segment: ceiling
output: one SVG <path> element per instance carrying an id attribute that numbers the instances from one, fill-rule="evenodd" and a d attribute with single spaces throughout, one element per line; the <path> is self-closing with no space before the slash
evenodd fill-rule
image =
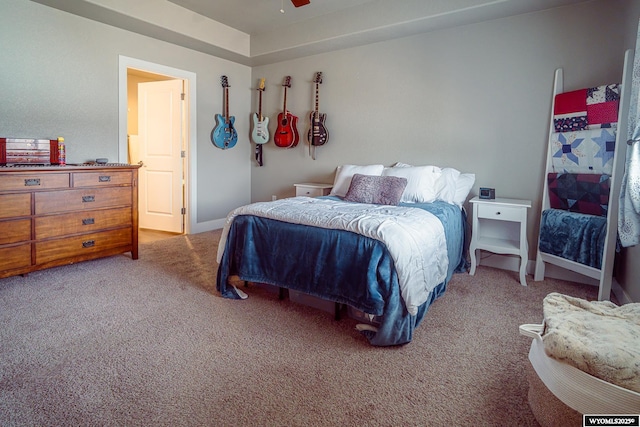
<path id="1" fill-rule="evenodd" d="M 289 0 L 31 0 L 36 2 L 96 21 L 246 65 L 257 66 L 432 31 L 565 6 L 591 0 L 311 0 L 310 4 L 295 9 Z"/>
<path id="2" fill-rule="evenodd" d="M 290 0 L 168 0 L 168 1 L 248 34 L 256 34 L 269 31 L 282 26 L 288 26 L 294 23 L 341 11 L 356 6 L 375 1 L 373 0 L 312 0 L 310 4 L 298 8 L 294 7 Z M 477 0 L 478 3 L 487 2 L 484 0 Z M 279 12 L 282 8 L 284 13 Z"/>

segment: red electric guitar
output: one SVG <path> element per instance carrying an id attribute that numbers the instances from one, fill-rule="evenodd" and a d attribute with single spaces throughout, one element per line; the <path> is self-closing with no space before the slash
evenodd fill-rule
<path id="1" fill-rule="evenodd" d="M 283 83 L 284 89 L 284 103 L 282 112 L 278 114 L 278 125 L 274 137 L 274 142 L 277 147 L 292 148 L 298 145 L 299 140 L 299 136 L 297 128 L 297 122 L 298 118 L 289 112 L 286 107 L 287 101 L 287 89 L 291 87 L 291 76 L 286 76 Z"/>

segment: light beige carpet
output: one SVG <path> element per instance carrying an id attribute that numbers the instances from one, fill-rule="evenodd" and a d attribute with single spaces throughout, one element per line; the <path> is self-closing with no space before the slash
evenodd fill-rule
<path id="1" fill-rule="evenodd" d="M 431 306 L 412 343 L 396 348 L 373 348 L 354 328 L 356 322 L 347 318 L 337 323 L 330 314 L 276 298 L 278 294 L 251 285 L 247 301 L 224 300 L 215 291 L 218 230 L 141 245 L 139 261 L 123 255 L 0 280 L 0 426 L 46 425 L 179 426 L 529 426 L 537 424 L 527 402 L 526 360 L 530 340 L 518 334 L 518 325 L 542 321 L 542 298 L 553 291 L 595 300 L 597 288 L 548 279 L 522 288 L 516 273 L 480 267 L 475 276 L 455 274 L 445 295 Z"/>

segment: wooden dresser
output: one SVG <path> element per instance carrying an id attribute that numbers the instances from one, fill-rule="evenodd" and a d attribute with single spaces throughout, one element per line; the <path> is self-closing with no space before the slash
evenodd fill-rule
<path id="1" fill-rule="evenodd" d="M 123 253 L 130 252 L 133 260 L 138 258 L 138 165 L 116 165 L 95 166 L 91 165 L 67 166 L 18 166 L 0 167 L 0 278 L 26 273 L 37 270 Z"/>

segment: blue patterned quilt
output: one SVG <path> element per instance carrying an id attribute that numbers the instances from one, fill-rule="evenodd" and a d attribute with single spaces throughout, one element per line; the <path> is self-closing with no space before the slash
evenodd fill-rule
<path id="1" fill-rule="evenodd" d="M 585 214 L 556 209 L 547 209 L 542 212 L 540 230 L 539 247 L 540 251 L 595 268 L 600 269 L 602 264 L 602 257 L 606 235 L 606 217 Z"/>
<path id="2" fill-rule="evenodd" d="M 422 208 L 435 215 L 444 225 L 449 263 L 446 279 L 433 290 L 428 301 L 421 306 L 415 316 L 408 313 L 401 295 L 393 259 L 382 242 L 347 231 L 325 229 L 275 220 L 256 216 L 244 215 L 236 217 L 231 226 L 217 276 L 217 288 L 223 297 L 238 299 L 238 295 L 233 287 L 227 285 L 229 276 L 237 274 L 242 280 L 267 284 L 296 290 L 332 301 L 349 305 L 364 312 L 378 316 L 381 322 L 377 332 L 363 331 L 372 345 L 383 346 L 404 344 L 412 340 L 414 329 L 419 325 L 431 303 L 443 294 L 454 271 L 465 271 L 467 266 L 465 249 L 466 225 L 466 213 L 456 206 L 442 202 L 424 204 L 410 204 L 404 205 Z"/>

